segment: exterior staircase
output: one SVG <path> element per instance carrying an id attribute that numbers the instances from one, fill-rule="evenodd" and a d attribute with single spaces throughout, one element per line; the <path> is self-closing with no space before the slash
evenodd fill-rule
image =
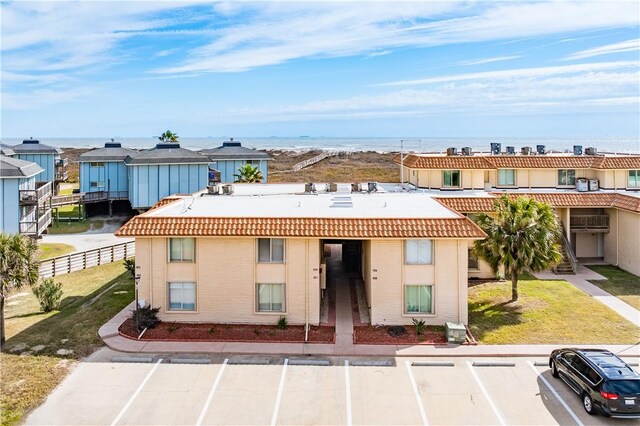
<path id="1" fill-rule="evenodd" d="M 565 233 L 564 226 L 562 232 L 562 239 L 560 243 L 560 250 L 563 257 L 563 261 L 559 265 L 554 268 L 554 273 L 559 275 L 562 274 L 566 275 L 569 274 L 575 275 L 577 270 L 577 260 Z"/>

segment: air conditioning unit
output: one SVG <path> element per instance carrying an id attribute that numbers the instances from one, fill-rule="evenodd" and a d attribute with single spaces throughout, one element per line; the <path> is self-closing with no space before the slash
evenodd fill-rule
<path id="1" fill-rule="evenodd" d="M 351 186 L 351 192 L 361 192 L 362 190 L 361 184 L 359 183 L 352 183 Z"/>
<path id="2" fill-rule="evenodd" d="M 214 185 L 208 185 L 207 188 L 207 193 L 210 195 L 219 195 L 220 193 L 220 186 L 216 184 L 212 184 Z"/>
<path id="3" fill-rule="evenodd" d="M 576 180 L 576 190 L 579 192 L 585 192 L 589 191 L 589 184 L 588 179 L 584 178 L 579 178 L 577 179 Z"/>
<path id="4" fill-rule="evenodd" d="M 527 146 L 521 148 L 521 154 L 524 155 L 530 155 L 532 150 L 532 148 Z"/>
<path id="5" fill-rule="evenodd" d="M 448 343 L 452 343 L 461 344 L 466 342 L 466 327 L 462 324 L 455 323 L 449 322 L 445 322 L 445 330 L 447 341 Z"/>
<path id="6" fill-rule="evenodd" d="M 597 155 L 597 149 L 594 147 L 587 147 L 585 150 L 585 154 L 588 155 Z"/>
<path id="7" fill-rule="evenodd" d="M 537 154 L 542 155 L 546 154 L 546 149 L 545 145 L 536 145 L 536 150 Z"/>
<path id="8" fill-rule="evenodd" d="M 515 147 L 511 146 L 507 146 L 506 149 L 506 154 L 510 155 L 514 155 L 515 153 Z"/>
<path id="9" fill-rule="evenodd" d="M 316 188 L 314 183 L 305 183 L 305 193 L 307 194 L 311 194 L 316 192 Z"/>
<path id="10" fill-rule="evenodd" d="M 369 193 L 373 192 L 377 192 L 378 186 L 376 182 L 368 182 L 367 186 L 367 190 Z"/>
<path id="11" fill-rule="evenodd" d="M 453 156 L 457 155 L 457 148 L 453 147 L 448 147 L 446 151 L 448 156 Z"/>
<path id="12" fill-rule="evenodd" d="M 491 154 L 495 154 L 494 155 L 500 154 L 501 148 L 501 143 L 492 143 L 490 144 L 491 148 Z"/>
<path id="13" fill-rule="evenodd" d="M 327 183 L 326 186 L 326 191 L 329 192 L 337 192 L 337 184 L 335 183 Z"/>
<path id="14" fill-rule="evenodd" d="M 582 145 L 574 145 L 573 148 L 573 154 L 576 155 L 582 155 L 583 148 Z"/>
<path id="15" fill-rule="evenodd" d="M 589 191 L 598 191 L 599 189 L 599 183 L 598 179 L 589 179 Z"/>
<path id="16" fill-rule="evenodd" d="M 233 185 L 229 184 L 227 184 L 222 186 L 222 191 L 224 195 L 232 195 L 234 191 Z"/>
<path id="17" fill-rule="evenodd" d="M 472 155 L 472 148 L 470 147 L 463 147 L 462 150 L 462 155 L 464 156 L 468 156 Z"/>

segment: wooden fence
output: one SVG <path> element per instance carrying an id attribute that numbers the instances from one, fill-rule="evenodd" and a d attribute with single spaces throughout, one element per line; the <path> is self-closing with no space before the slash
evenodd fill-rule
<path id="1" fill-rule="evenodd" d="M 298 171 L 309 166 L 319 162 L 326 158 L 336 156 L 349 155 L 353 152 L 349 151 L 324 151 L 316 156 L 306 160 L 298 163 L 293 166 L 292 171 Z"/>
<path id="2" fill-rule="evenodd" d="M 39 273 L 42 278 L 47 278 L 82 270 L 92 267 L 110 263 L 135 256 L 135 241 L 122 243 L 90 250 L 43 260 L 40 262 Z"/>

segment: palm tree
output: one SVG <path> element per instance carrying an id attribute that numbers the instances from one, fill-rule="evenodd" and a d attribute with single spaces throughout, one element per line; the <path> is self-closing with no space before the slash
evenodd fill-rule
<path id="1" fill-rule="evenodd" d="M 495 273 L 504 265 L 505 274 L 511 274 L 512 290 L 512 301 L 518 301 L 518 276 L 525 271 L 540 271 L 548 269 L 556 265 L 562 261 L 559 242 L 562 231 L 557 217 L 550 206 L 527 197 L 519 197 L 514 200 L 503 194 L 494 204 L 494 212 L 490 214 L 480 213 L 476 221 L 479 226 L 488 236 L 485 240 L 475 242 L 474 251 L 477 256 L 487 262 Z"/>
<path id="2" fill-rule="evenodd" d="M 240 166 L 238 170 L 238 174 L 234 174 L 235 179 L 236 177 L 236 182 L 241 183 L 257 183 L 261 182 L 263 178 L 262 171 L 257 167 L 255 167 L 249 164 L 245 164 Z"/>
<path id="3" fill-rule="evenodd" d="M 5 341 L 4 322 L 4 303 L 6 298 L 10 292 L 20 288 L 26 284 L 32 286 L 37 283 L 39 276 L 38 263 L 35 257 L 37 249 L 37 245 L 33 239 L 19 234 L 12 235 L 4 234 L 0 234 L 0 348 L 4 345 Z"/>
<path id="4" fill-rule="evenodd" d="M 177 143 L 179 142 L 179 136 L 175 133 L 169 130 L 167 130 L 158 137 L 159 140 L 164 143 L 164 142 Z"/>

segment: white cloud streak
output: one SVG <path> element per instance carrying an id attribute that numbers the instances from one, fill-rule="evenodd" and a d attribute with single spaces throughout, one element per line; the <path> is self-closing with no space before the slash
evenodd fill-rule
<path id="1" fill-rule="evenodd" d="M 513 55 L 511 56 L 503 56 L 487 58 L 469 61 L 464 61 L 460 63 L 461 65 L 468 66 L 484 64 L 505 61 L 506 61 L 523 57 L 520 55 Z"/>
<path id="2" fill-rule="evenodd" d="M 640 39 L 634 39 L 607 45 L 580 51 L 567 56 L 564 60 L 575 60 L 589 58 L 597 56 L 621 53 L 640 50 Z"/>

